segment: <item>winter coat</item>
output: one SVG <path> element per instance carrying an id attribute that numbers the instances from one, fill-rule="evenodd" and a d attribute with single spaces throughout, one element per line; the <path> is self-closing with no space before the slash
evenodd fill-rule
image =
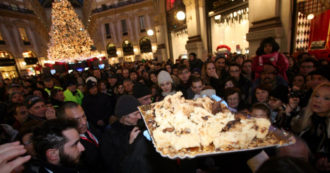
<path id="1" fill-rule="evenodd" d="M 75 94 L 74 94 L 68 89 L 67 88 L 64 92 L 65 99 L 63 100 L 66 101 L 71 101 L 76 103 L 80 105 L 82 104 L 82 101 L 84 96 L 82 92 L 78 89 L 77 90 Z"/>

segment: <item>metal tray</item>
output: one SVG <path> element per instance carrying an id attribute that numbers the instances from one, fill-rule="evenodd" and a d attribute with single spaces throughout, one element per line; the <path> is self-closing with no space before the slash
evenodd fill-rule
<path id="1" fill-rule="evenodd" d="M 296 141 L 294 135 L 283 130 L 277 128 L 273 126 L 270 127 L 269 132 L 269 133 L 275 135 L 280 141 L 281 139 L 281 143 L 270 145 L 245 149 L 234 150 L 226 151 L 220 151 L 206 152 L 193 154 L 177 155 L 171 156 L 173 155 L 166 155 L 159 151 L 155 142 L 154 141 L 153 135 L 151 131 L 150 132 L 151 127 L 149 127 L 148 120 L 149 120 L 147 114 L 146 116 L 146 111 L 150 110 L 151 109 L 153 104 L 149 105 L 145 105 L 137 107 L 141 113 L 149 133 L 152 139 L 152 142 L 156 150 L 162 157 L 166 157 L 172 159 L 191 159 L 197 157 L 203 156 L 207 156 L 223 154 L 241 152 L 249 151 L 253 150 L 264 149 L 274 147 L 278 147 L 287 146 L 295 143 Z"/>

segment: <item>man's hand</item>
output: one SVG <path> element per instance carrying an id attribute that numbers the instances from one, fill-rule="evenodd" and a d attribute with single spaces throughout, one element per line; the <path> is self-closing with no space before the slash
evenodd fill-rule
<path id="1" fill-rule="evenodd" d="M 134 127 L 131 132 L 130 135 L 129 144 L 132 144 L 140 132 L 141 132 L 138 127 Z"/>
<path id="2" fill-rule="evenodd" d="M 30 156 L 18 157 L 21 155 L 25 153 L 26 151 L 26 149 L 24 149 L 24 146 L 19 144 L 19 142 L 12 142 L 14 143 L 9 143 L 1 145 L 0 146 L 0 172 L 3 173 L 9 173 L 16 168 L 20 166 L 26 162 L 32 157 Z"/>

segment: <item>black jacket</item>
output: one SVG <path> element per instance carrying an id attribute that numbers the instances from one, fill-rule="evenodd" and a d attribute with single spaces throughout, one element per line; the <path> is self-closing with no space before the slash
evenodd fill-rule
<path id="1" fill-rule="evenodd" d="M 88 172 L 81 171 L 77 171 L 79 170 L 75 168 L 71 168 L 55 165 L 43 161 L 37 160 L 35 160 L 33 164 L 29 165 L 29 168 L 25 169 L 24 172 L 25 173 L 49 173 L 49 171 L 53 172 L 54 173 L 86 173 Z M 34 167 L 33 169 L 31 168 Z"/>
<path id="2" fill-rule="evenodd" d="M 90 142 L 92 140 L 84 140 L 82 137 L 80 141 L 83 146 L 84 146 L 85 150 L 82 154 L 81 157 L 80 162 L 81 160 L 81 166 L 80 166 L 83 170 L 87 170 L 90 172 L 99 172 L 97 173 L 105 172 L 104 170 L 104 166 L 103 166 L 101 154 L 99 145 L 98 145 L 94 143 Z M 101 138 L 101 132 L 99 131 L 91 125 L 90 125 L 88 130 L 96 137 L 99 142 L 100 142 Z M 89 139 L 88 135 L 86 132 L 85 136 Z"/>
<path id="3" fill-rule="evenodd" d="M 127 126 L 122 124 L 118 121 L 116 121 L 113 125 L 112 123 L 111 129 L 105 132 L 103 136 L 101 141 L 100 146 L 101 153 L 105 167 L 107 171 L 107 172 L 116 173 L 122 172 L 122 166 L 123 160 L 128 156 L 126 156 L 129 151 L 129 139 L 130 133 L 134 127 L 135 126 Z"/>
<path id="4" fill-rule="evenodd" d="M 106 125 L 108 122 L 109 117 L 113 114 L 113 104 L 114 104 L 110 97 L 108 95 L 101 93 L 96 94 L 98 95 L 88 95 L 85 97 L 84 98 L 82 102 L 82 106 L 84 110 L 87 117 L 88 121 L 96 127 L 98 127 L 97 125 L 97 121 L 99 120 L 103 120 Z"/>

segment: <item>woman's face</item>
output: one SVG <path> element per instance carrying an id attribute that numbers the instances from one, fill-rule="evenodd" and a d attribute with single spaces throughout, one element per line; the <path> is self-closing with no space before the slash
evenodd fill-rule
<path id="1" fill-rule="evenodd" d="M 163 92 L 171 92 L 172 90 L 172 83 L 170 82 L 165 82 L 161 84 L 160 83 L 160 87 Z"/>
<path id="2" fill-rule="evenodd" d="M 293 80 L 293 86 L 296 86 L 300 88 L 301 89 L 304 84 L 304 77 L 302 76 L 295 76 Z"/>
<path id="3" fill-rule="evenodd" d="M 256 90 L 255 96 L 256 94 L 256 98 L 258 102 L 263 103 L 267 102 L 269 94 L 268 91 L 259 89 L 258 87 Z"/>
<path id="4" fill-rule="evenodd" d="M 118 88 L 118 92 L 119 94 L 123 94 L 125 90 L 124 91 L 124 86 L 123 85 L 119 85 Z"/>
<path id="5" fill-rule="evenodd" d="M 224 87 L 225 89 L 228 88 L 234 87 L 234 85 L 232 81 L 230 80 L 226 82 Z"/>
<path id="6" fill-rule="evenodd" d="M 234 94 L 228 96 L 227 98 L 227 102 L 229 106 L 229 107 L 233 108 L 237 108 L 239 104 L 239 95 L 238 93 L 234 93 Z"/>
<path id="7" fill-rule="evenodd" d="M 208 63 L 206 67 L 206 71 L 208 76 L 212 76 L 212 74 L 216 73 L 215 65 L 212 63 Z"/>
<path id="8" fill-rule="evenodd" d="M 264 53 L 267 54 L 272 53 L 272 45 L 268 43 L 266 45 L 265 43 L 264 49 Z"/>
<path id="9" fill-rule="evenodd" d="M 151 74 L 150 76 L 150 80 L 154 83 L 157 83 L 157 78 L 155 74 Z"/>
<path id="10" fill-rule="evenodd" d="M 325 87 L 320 87 L 315 93 L 312 97 L 311 107 L 312 111 L 316 113 L 320 116 L 326 116 L 329 114 L 330 110 L 330 87 L 327 87 L 323 86 Z"/>

